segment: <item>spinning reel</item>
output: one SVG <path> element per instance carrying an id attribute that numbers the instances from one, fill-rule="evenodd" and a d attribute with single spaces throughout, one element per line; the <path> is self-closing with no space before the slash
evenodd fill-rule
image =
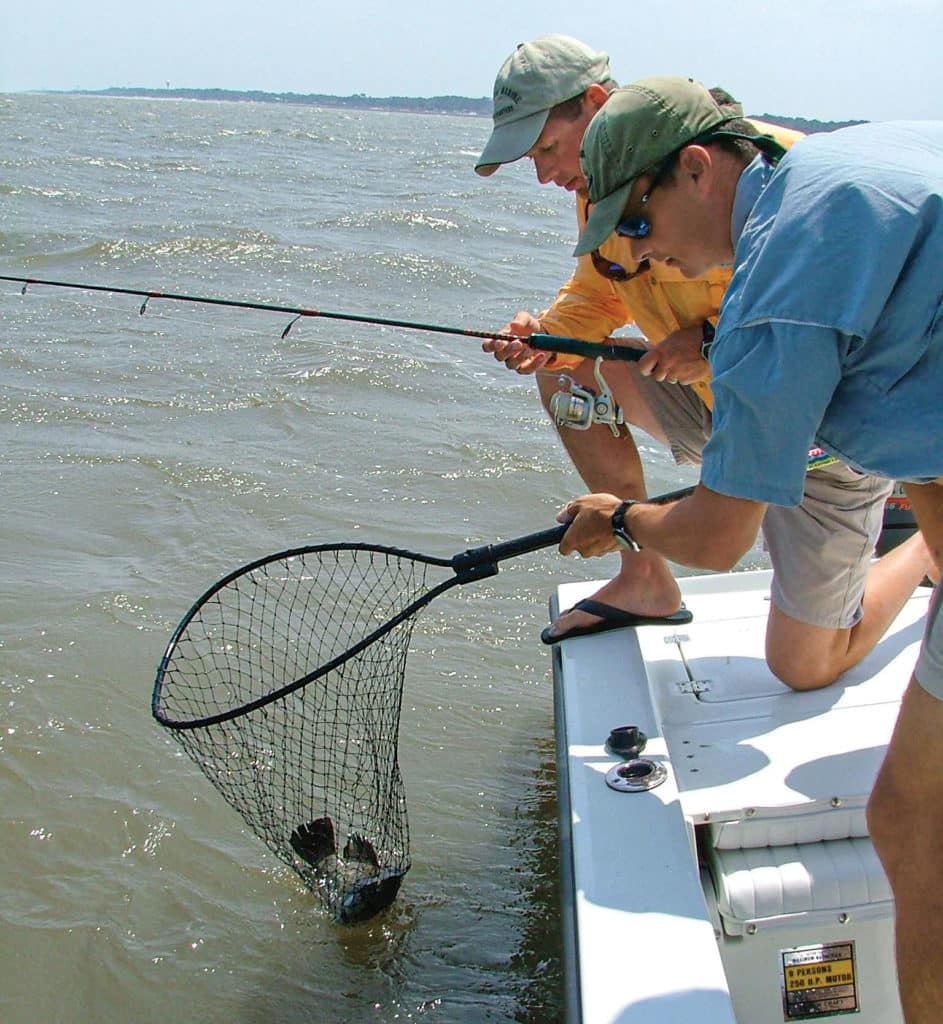
<path id="1" fill-rule="evenodd" d="M 587 430 L 595 423 L 602 423 L 608 426 L 613 436 L 620 436 L 620 428 L 624 423 L 623 412 L 616 402 L 601 372 L 602 356 L 594 360 L 593 375 L 599 389 L 598 393 L 579 385 L 569 376 L 562 374 L 558 377 L 558 383 L 562 389 L 551 396 L 549 404 L 550 412 L 556 425 L 579 430 Z"/>

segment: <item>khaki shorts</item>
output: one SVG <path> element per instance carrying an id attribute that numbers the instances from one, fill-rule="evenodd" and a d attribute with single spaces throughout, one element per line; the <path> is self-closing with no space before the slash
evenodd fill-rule
<path id="1" fill-rule="evenodd" d="M 923 642 L 915 671 L 916 678 L 921 687 L 934 697 L 943 700 L 943 615 L 941 611 L 943 589 L 938 585 L 931 601 Z"/>
<path id="2" fill-rule="evenodd" d="M 769 506 L 763 524 L 764 541 L 774 570 L 771 599 L 780 611 L 802 622 L 829 629 L 849 629 L 860 620 L 865 580 L 883 522 L 884 502 L 894 486 L 892 481 L 858 472 L 838 462 L 808 472 L 802 504 L 794 507 Z M 710 412 L 692 388 L 638 376 L 641 391 L 671 444 L 672 455 L 679 464 L 698 464 L 711 427 Z"/>
<path id="3" fill-rule="evenodd" d="M 683 385 L 655 381 L 652 377 L 635 374 L 639 390 L 669 441 L 672 455 L 678 465 L 701 465 L 702 451 L 710 436 L 712 423 L 710 411 L 693 388 Z"/>

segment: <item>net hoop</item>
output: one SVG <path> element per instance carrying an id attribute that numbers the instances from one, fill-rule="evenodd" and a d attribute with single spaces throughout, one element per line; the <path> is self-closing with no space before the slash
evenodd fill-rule
<path id="1" fill-rule="evenodd" d="M 352 658 L 419 611 L 439 595 L 464 581 L 460 574 L 435 586 L 410 603 L 401 611 L 368 635 L 316 669 L 260 697 L 219 713 L 191 719 L 177 719 L 165 714 L 161 707 L 163 689 L 177 649 L 192 622 L 213 598 L 235 581 L 267 565 L 306 556 L 338 551 L 359 551 L 405 559 L 440 567 L 452 567 L 452 560 L 417 553 L 395 547 L 355 543 L 338 543 L 298 547 L 259 558 L 232 571 L 214 584 L 198 598 L 176 628 L 167 645 L 158 667 L 152 698 L 152 714 L 160 724 L 172 730 L 181 731 L 207 727 L 236 719 L 282 698 L 320 678 Z"/>

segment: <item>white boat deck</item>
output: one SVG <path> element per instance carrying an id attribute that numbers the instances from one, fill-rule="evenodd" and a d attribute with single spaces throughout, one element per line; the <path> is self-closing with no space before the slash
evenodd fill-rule
<path id="1" fill-rule="evenodd" d="M 695 621 L 683 627 L 642 627 L 575 639 L 555 647 L 554 672 L 568 980 L 568 1020 L 585 1024 L 730 1024 L 747 1022 L 736 1015 L 717 938 L 721 931 L 716 909 L 708 906 L 696 866 L 695 844 L 729 829 L 781 837 L 758 844 L 818 839 L 858 835 L 866 799 L 893 727 L 899 702 L 917 656 L 930 591 L 920 588 L 886 636 L 864 662 L 831 688 L 796 694 L 773 678 L 762 656 L 768 608 L 768 571 L 694 577 L 679 581 Z M 636 724 L 649 738 L 643 755 L 667 770 L 664 783 L 645 793 L 618 793 L 605 784 L 606 773 L 622 760 L 605 747 L 610 729 Z M 567 607 L 599 588 L 595 582 L 560 586 L 552 608 Z M 785 1020 L 783 1006 L 773 1006 L 768 1020 Z"/>

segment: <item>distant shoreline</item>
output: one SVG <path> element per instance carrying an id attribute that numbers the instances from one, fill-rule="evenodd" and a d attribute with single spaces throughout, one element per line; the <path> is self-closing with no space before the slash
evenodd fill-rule
<path id="1" fill-rule="evenodd" d="M 363 94 L 340 96 L 321 94 L 278 93 L 256 90 L 232 90 L 217 88 L 186 88 L 158 89 L 139 87 L 113 87 L 100 90 L 76 90 L 56 91 L 61 95 L 70 95 L 162 99 L 177 99 L 230 102 L 259 102 L 367 110 L 490 116 L 492 112 L 492 100 L 486 97 L 474 98 L 453 96 L 417 97 L 374 97 Z"/>
<path id="2" fill-rule="evenodd" d="M 130 98 L 177 99 L 234 102 L 257 102 L 377 111 L 445 114 L 490 117 L 493 109 L 491 97 L 476 98 L 455 96 L 413 97 L 372 97 L 362 93 L 346 96 L 321 94 L 277 93 L 258 90 L 243 91 L 214 88 L 176 88 L 112 87 L 100 90 L 49 90 L 53 94 Z M 863 123 L 859 121 L 824 121 L 764 113 L 750 116 L 807 133 L 832 131 L 842 127 Z"/>

